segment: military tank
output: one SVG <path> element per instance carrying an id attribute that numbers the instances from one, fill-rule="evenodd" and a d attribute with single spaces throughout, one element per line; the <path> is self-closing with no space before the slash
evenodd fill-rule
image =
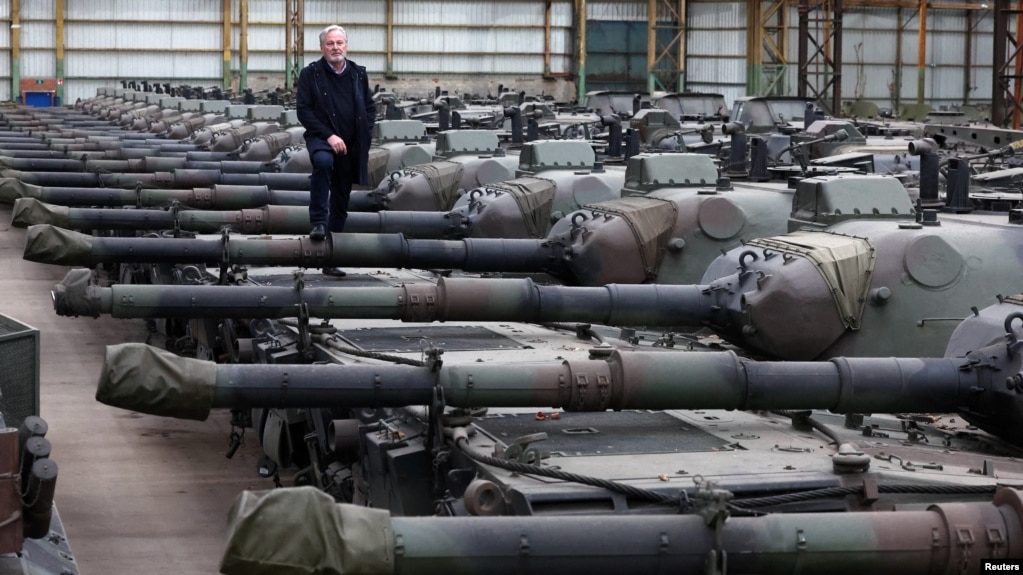
<path id="1" fill-rule="evenodd" d="M 318 365 L 296 365 L 291 344 L 275 335 L 253 346 L 262 365 L 218 364 L 184 358 L 140 344 L 111 345 L 96 393 L 101 402 L 163 416 L 203 419 L 211 408 L 252 408 L 268 458 L 309 465 L 300 476 L 327 493 L 306 488 L 242 495 L 233 511 L 222 573 L 241 573 L 264 567 L 345 573 L 355 565 L 415 572 L 533 572 L 571 563 L 598 572 L 669 565 L 686 570 L 716 568 L 749 573 L 821 571 L 945 573 L 1023 557 L 1017 485 L 1022 477 L 1017 392 L 1023 296 L 1012 296 L 964 321 L 949 341 L 943 358 L 837 358 L 823 362 L 760 362 L 725 351 L 682 350 L 641 344 L 624 349 L 609 339 L 580 352 L 551 346 L 540 354 L 564 356 L 537 362 L 465 361 L 471 354 L 429 348 L 422 364 L 392 365 L 382 355 L 359 357 L 326 342 L 335 335 L 321 330 L 311 343 Z M 287 544 L 297 532 L 329 542 L 321 555 Z M 307 460 L 314 446 L 329 457 Z M 309 426 L 299 440 L 292 428 Z"/>
<path id="2" fill-rule="evenodd" d="M 500 145 L 497 133 L 492 130 L 447 130 L 437 134 L 434 161 L 405 168 L 391 173 L 374 190 L 354 191 L 350 203 L 350 210 L 361 211 L 371 211 L 375 209 L 388 209 L 414 211 L 443 211 L 451 208 L 459 190 L 469 190 L 489 183 L 511 179 L 518 164 L 518 157 L 507 155 Z"/>

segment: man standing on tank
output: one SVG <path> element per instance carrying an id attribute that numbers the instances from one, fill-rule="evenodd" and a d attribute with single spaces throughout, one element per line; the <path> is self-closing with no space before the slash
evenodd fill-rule
<path id="1" fill-rule="evenodd" d="M 297 85 L 296 106 L 298 118 L 305 129 L 305 139 L 312 166 L 309 213 L 311 226 L 310 239 L 323 240 L 328 232 L 338 233 L 343 231 L 348 213 L 348 204 L 353 184 L 368 185 L 368 157 L 376 111 L 365 68 L 347 59 L 347 34 L 341 26 L 330 25 L 319 34 L 319 41 L 323 57 L 304 67 L 300 74 Z M 346 274 L 337 268 L 324 268 L 324 274 L 342 277 Z"/>

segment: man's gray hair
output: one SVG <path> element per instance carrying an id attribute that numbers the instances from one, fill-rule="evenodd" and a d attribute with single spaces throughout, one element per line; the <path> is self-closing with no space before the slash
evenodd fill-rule
<path id="1" fill-rule="evenodd" d="M 319 42 L 321 46 L 322 46 L 328 33 L 332 31 L 338 31 L 344 36 L 347 42 L 347 34 L 343 27 L 336 25 L 330 25 L 323 30 L 319 35 Z"/>

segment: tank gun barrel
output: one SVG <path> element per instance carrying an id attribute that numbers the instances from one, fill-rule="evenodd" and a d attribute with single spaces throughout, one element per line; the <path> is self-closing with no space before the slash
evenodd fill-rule
<path id="1" fill-rule="evenodd" d="M 264 172 L 254 173 L 224 173 L 219 170 L 209 169 L 176 169 L 171 172 L 125 173 L 58 172 L 23 171 L 4 169 L 0 171 L 1 177 L 18 179 L 28 184 L 41 186 L 82 187 L 90 188 L 103 187 L 123 187 L 134 188 L 139 185 L 150 187 L 186 189 L 200 187 L 209 187 L 217 184 L 267 186 L 273 189 L 300 190 L 309 191 L 308 174 Z"/>
<path id="2" fill-rule="evenodd" d="M 806 141 L 802 141 L 796 142 L 788 146 L 776 154 L 773 160 L 777 161 L 784 154 L 800 148 L 804 148 L 821 143 L 836 142 L 840 142 L 846 140 L 848 137 L 848 133 L 840 130 L 826 136 L 819 138 Z"/>
<path id="3" fill-rule="evenodd" d="M 998 159 L 998 158 L 1014 156 L 1017 151 L 1023 149 L 1023 140 L 1020 140 L 1003 147 L 988 151 L 984 153 L 975 154 L 971 155 L 959 156 L 960 160 L 968 161 L 988 159 Z M 951 158 L 942 158 L 941 165 L 946 165 Z"/>
<path id="4" fill-rule="evenodd" d="M 22 227 L 39 224 L 48 224 L 67 229 L 126 230 L 163 230 L 176 229 L 205 234 L 216 233 L 226 227 L 243 234 L 306 234 L 309 228 L 308 208 L 301 206 L 265 206 L 260 208 L 225 211 L 216 211 L 193 209 L 113 209 L 68 207 L 52 205 L 30 198 L 20 198 L 15 201 L 11 225 Z M 351 233 L 402 233 L 415 238 L 457 238 L 467 236 L 471 227 L 468 216 L 455 212 L 350 212 L 345 229 Z"/>
<path id="5" fill-rule="evenodd" d="M 139 263 L 193 263 L 282 266 L 317 268 L 336 266 L 343 267 L 440 268 L 482 272 L 487 271 L 564 273 L 559 244 L 545 240 L 509 239 L 414 240 L 399 234 L 334 234 L 326 241 L 315 241 L 306 236 L 289 239 L 251 239 L 234 237 L 217 240 L 173 238 L 99 238 L 43 224 L 28 227 L 24 252 L 25 260 L 44 263 L 90 267 L 104 262 Z"/>
<path id="6" fill-rule="evenodd" d="M 120 189 L 107 187 L 93 188 L 41 186 L 26 183 L 14 178 L 0 178 L 0 203 L 12 203 L 19 198 L 32 198 L 52 204 L 73 207 L 84 207 L 133 206 L 150 207 L 165 206 L 173 202 L 196 208 L 228 210 L 256 208 L 269 205 L 309 206 L 309 192 L 294 190 L 274 190 L 265 185 L 229 185 L 217 184 L 207 187 L 197 187 L 189 189 L 172 189 L 145 187 Z"/>
<path id="7" fill-rule="evenodd" d="M 682 353 L 615 350 L 605 359 L 526 364 L 478 364 L 417 367 L 401 365 L 265 365 L 219 364 L 186 358 L 142 344 L 109 345 L 96 396 L 101 403 L 155 415 L 204 420 L 212 408 L 301 407 L 391 407 L 429 403 L 438 386 L 443 390 L 446 404 L 453 407 L 551 407 L 575 412 L 632 409 L 728 409 L 751 410 L 792 409 L 827 409 L 839 413 L 902 412 L 950 412 L 967 405 L 982 409 L 976 397 L 992 386 L 987 369 L 969 369 L 970 359 L 838 358 L 828 362 L 757 362 L 740 358 L 731 352 Z"/>
<path id="8" fill-rule="evenodd" d="M 760 517 L 732 517 L 713 527 L 700 514 L 672 515 L 445 517 L 392 517 L 384 510 L 335 503 L 331 496 L 308 487 L 268 491 L 263 493 L 242 492 L 229 514 L 229 542 L 221 563 L 221 573 L 232 575 L 261 571 L 268 566 L 292 565 L 295 569 L 275 572 L 289 575 L 325 569 L 333 573 L 471 574 L 542 574 L 568 572 L 604 574 L 660 572 L 701 573 L 716 571 L 718 562 L 727 563 L 727 573 L 771 575 L 786 573 L 868 573 L 929 574 L 948 573 L 951 566 L 966 572 L 982 572 L 984 562 L 999 563 L 999 559 L 1023 557 L 1021 492 L 1007 487 L 999 491 L 991 501 L 935 504 L 924 510 L 873 512 L 778 513 Z M 306 529 L 327 547 L 313 556 L 301 545 L 282 546 L 271 558 L 266 551 L 266 540 L 290 540 Z M 971 553 L 962 552 L 965 534 L 973 534 Z M 323 525 L 333 526 L 334 533 L 323 534 Z"/>
<path id="9" fill-rule="evenodd" d="M 599 287 L 539 286 L 529 279 L 440 278 L 437 284 L 406 284 L 394 287 L 305 287 L 300 290 L 288 287 L 256 286 L 172 285 L 118 284 L 108 287 L 89 285 L 91 271 L 81 268 L 71 271 L 54 290 L 54 305 L 59 315 L 96 317 L 107 314 L 117 318 L 206 317 L 246 319 L 298 317 L 300 309 L 306 309 L 312 317 L 342 319 L 395 319 L 411 322 L 438 321 L 485 321 L 586 322 L 608 325 L 641 325 L 652 326 L 695 325 L 713 314 L 716 308 L 713 296 L 700 286 L 656 285 L 610 285 Z"/>

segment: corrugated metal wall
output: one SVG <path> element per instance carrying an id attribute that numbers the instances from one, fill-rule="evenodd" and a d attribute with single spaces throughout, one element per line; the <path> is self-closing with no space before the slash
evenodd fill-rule
<path id="1" fill-rule="evenodd" d="M 222 2 L 215 0 L 65 0 L 65 101 L 93 95 L 96 88 L 126 80 L 147 80 L 212 87 L 223 84 Z M 511 81 L 544 76 L 544 0 L 393 0 L 392 73 L 397 77 L 429 77 L 433 75 L 508 75 Z M 917 51 L 918 13 L 909 9 L 848 7 L 844 16 L 843 99 L 868 98 L 882 106 L 917 100 Z M 990 11 L 933 9 L 928 12 L 926 66 L 923 71 L 924 96 L 930 104 L 943 107 L 991 100 L 993 16 Z M 686 89 L 722 93 L 729 101 L 747 93 L 746 2 L 740 0 L 689 0 L 688 11 Z M 317 33 L 326 25 L 339 22 L 349 30 L 352 57 L 376 76 L 387 71 L 386 2 L 379 0 L 305 0 L 305 61 L 319 57 Z M 285 5 L 277 0 L 248 0 L 249 84 L 260 78 L 279 86 L 283 77 Z M 56 73 L 56 0 L 21 0 L 20 77 L 53 77 Z M 571 83 L 575 73 L 574 0 L 551 0 L 550 78 Z M 642 25 L 646 20 L 647 0 L 587 1 L 587 21 Z M 11 99 L 11 23 L 10 0 L 0 2 L 0 53 L 0 98 Z M 782 93 L 795 94 L 797 77 L 798 11 L 794 4 L 788 7 L 788 62 Z M 236 77 L 239 69 L 240 0 L 232 0 L 232 70 Z M 895 62 L 894 54 L 901 53 L 901 66 Z"/>
<path id="2" fill-rule="evenodd" d="M 209 0 L 178 0 L 171 2 L 139 2 L 135 0 L 65 0 L 65 97 L 68 102 L 94 95 L 96 87 L 116 85 L 122 80 L 142 80 L 199 86 L 216 86 L 222 84 L 222 4 Z M 47 16 L 52 22 L 55 13 L 52 0 L 48 0 L 42 4 L 50 4 Z M 53 46 L 54 32 L 51 24 L 48 45 Z M 36 2 L 22 1 L 23 11 Z M 22 76 L 30 74 L 23 64 Z M 53 76 L 52 65 L 48 75 Z"/>
<path id="3" fill-rule="evenodd" d="M 842 96 L 844 101 L 863 99 L 873 101 L 881 107 L 895 109 L 899 103 L 917 103 L 919 81 L 919 12 L 911 9 L 853 7 L 847 9 L 843 17 L 843 61 Z M 963 10 L 933 9 L 927 12 L 925 56 L 923 71 L 924 101 L 936 108 L 951 108 L 966 104 L 990 104 L 993 79 L 993 14 L 987 10 L 973 10 L 968 16 Z M 789 32 L 790 62 L 795 63 L 798 46 L 798 11 L 794 6 L 789 13 L 791 27 Z M 797 69 L 792 65 L 788 71 L 788 92 L 795 94 L 797 83 Z M 823 30 L 816 30 L 816 37 L 823 40 Z M 966 61 L 968 45 L 971 61 Z M 818 78 L 819 85 L 823 86 L 824 78 Z"/>
<path id="4" fill-rule="evenodd" d="M 721 93 L 729 105 L 736 98 L 746 96 L 746 1 L 731 2 L 689 2 L 687 6 L 689 26 L 687 44 L 686 90 L 696 92 Z"/>

